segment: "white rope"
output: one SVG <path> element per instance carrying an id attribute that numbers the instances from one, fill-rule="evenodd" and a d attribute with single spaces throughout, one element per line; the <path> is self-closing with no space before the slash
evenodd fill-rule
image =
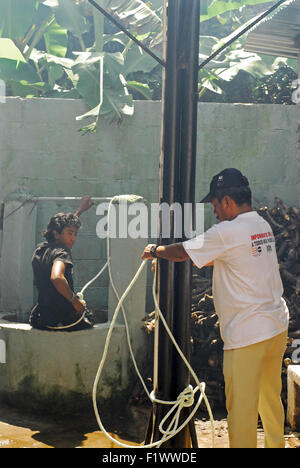
<path id="1" fill-rule="evenodd" d="M 101 275 L 107 267 L 108 265 L 108 260 L 103 267 L 98 273 L 98 274 L 89 281 L 81 290 L 77 295 L 79 298 L 79 299 L 83 300 L 83 294 L 86 289 L 99 277 L 101 276 Z"/>
<path id="2" fill-rule="evenodd" d="M 83 300 L 83 294 L 86 289 L 99 277 L 100 277 L 108 265 L 108 262 L 106 262 L 103 268 L 99 271 L 97 275 L 93 278 L 84 286 L 80 292 L 76 294 L 80 300 Z M 47 328 L 54 330 L 62 330 L 67 329 L 73 327 L 81 322 L 84 318 L 86 314 L 86 310 L 84 310 L 82 314 L 78 320 L 68 325 L 62 326 L 47 326 Z"/>
<path id="3" fill-rule="evenodd" d="M 60 326 L 51 326 L 47 325 L 47 328 L 55 330 L 61 330 L 70 328 L 76 325 L 82 321 L 84 319 L 86 311 L 84 311 L 78 320 L 73 323 L 72 323 L 68 325 Z"/>
<path id="4" fill-rule="evenodd" d="M 152 292 L 155 305 L 155 311 L 156 319 L 160 318 L 166 330 L 176 349 L 196 382 L 196 387 L 194 388 L 190 385 L 180 393 L 176 401 L 166 401 L 155 398 L 154 392 L 149 392 L 138 368 L 134 355 L 131 344 L 129 329 L 126 315 L 123 303 L 128 294 L 131 290 L 138 279 L 147 262 L 144 260 L 130 283 L 120 298 L 114 283 L 111 270 L 109 232 L 107 239 L 107 262 L 99 273 L 82 288 L 81 293 L 83 298 L 83 293 L 86 288 L 101 275 L 105 268 L 108 266 L 109 276 L 112 288 L 118 301 L 108 332 L 106 339 L 103 354 L 96 375 L 93 386 L 92 396 L 94 411 L 99 427 L 108 438 L 121 447 L 128 448 L 132 447 L 117 440 L 108 433 L 102 423 L 97 406 L 97 388 L 100 378 L 107 356 L 111 337 L 120 309 L 122 309 L 130 354 L 136 371 L 138 376 L 149 399 L 154 403 L 168 405 L 172 407 L 162 420 L 159 426 L 162 437 L 159 441 L 144 445 L 137 445 L 136 448 L 151 448 L 158 447 L 162 444 L 176 435 L 184 428 L 193 417 L 204 399 L 210 419 L 212 438 L 212 447 L 214 447 L 215 432 L 213 416 L 205 391 L 205 382 L 200 383 L 198 378 L 194 371 L 175 340 L 158 305 L 156 294 L 156 280 L 157 268 L 155 263 L 155 269 Z M 194 397 L 198 390 L 200 393 L 199 398 L 193 409 L 183 423 L 179 426 L 180 413 L 184 407 L 191 407 L 194 403 Z M 116 196 L 111 199 L 108 209 L 108 230 L 110 225 L 110 211 L 112 203 L 121 197 Z M 164 429 L 164 424 L 172 417 L 166 429 Z"/>

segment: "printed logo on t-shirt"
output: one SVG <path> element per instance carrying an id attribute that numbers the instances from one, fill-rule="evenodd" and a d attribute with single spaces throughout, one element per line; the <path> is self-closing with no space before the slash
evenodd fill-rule
<path id="1" fill-rule="evenodd" d="M 262 251 L 262 247 L 260 246 L 256 247 L 252 247 L 252 255 L 255 256 L 261 255 Z"/>
<path id="2" fill-rule="evenodd" d="M 266 233 L 262 233 L 256 234 L 251 236 L 252 248 L 252 255 L 254 256 L 258 256 L 262 254 L 263 250 L 262 246 L 266 245 L 267 252 L 268 252 L 272 251 L 272 247 L 270 244 L 275 242 L 275 240 L 272 232 L 264 232 Z"/>

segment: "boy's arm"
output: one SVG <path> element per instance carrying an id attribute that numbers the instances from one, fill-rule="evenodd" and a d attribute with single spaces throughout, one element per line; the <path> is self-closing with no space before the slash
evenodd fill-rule
<path id="1" fill-rule="evenodd" d="M 70 302 L 71 302 L 73 306 L 78 313 L 82 313 L 85 308 L 85 302 L 78 299 L 73 293 L 64 275 L 66 266 L 64 262 L 60 260 L 56 260 L 53 264 L 51 272 L 51 278 L 50 276 L 51 281 L 58 292 L 63 296 Z"/>
<path id="2" fill-rule="evenodd" d="M 86 211 L 94 205 L 95 203 L 92 201 L 91 196 L 87 195 L 83 197 L 80 204 L 74 215 L 79 217 L 84 211 Z"/>

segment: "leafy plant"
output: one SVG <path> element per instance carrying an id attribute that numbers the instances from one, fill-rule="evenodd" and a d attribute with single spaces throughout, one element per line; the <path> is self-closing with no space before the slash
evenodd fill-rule
<path id="1" fill-rule="evenodd" d="M 100 114 L 112 118 L 121 119 L 125 115 L 133 115 L 133 99 L 128 89 L 138 91 L 145 98 L 152 98 L 151 91 L 147 85 L 131 79 L 127 84 L 126 76 L 137 71 L 153 69 L 157 63 L 122 33 L 104 34 L 104 17 L 85 0 L 21 0 L 0 0 L 0 77 L 6 81 L 7 89 L 11 94 L 26 97 L 31 96 L 75 98 L 81 96 L 92 110 L 77 118 L 81 120 L 90 117 L 96 117 L 96 121 L 84 130 L 95 130 Z M 111 11 L 130 29 L 134 30 L 135 35 L 152 45 L 160 47 L 161 19 L 154 8 L 140 0 L 125 1 L 115 0 L 99 0 L 99 4 Z M 107 52 L 105 48 L 118 43 L 119 50 L 115 52 Z M 103 79 L 100 84 L 100 66 L 103 62 Z M 69 44 L 74 42 L 79 46 L 77 50 L 71 49 Z M 100 106 L 100 96 L 102 92 L 103 98 Z"/>
<path id="2" fill-rule="evenodd" d="M 209 100 L 223 102 L 238 102 L 232 100 L 228 93 L 233 88 L 228 83 L 233 81 L 237 78 L 247 81 L 248 87 L 248 102 L 255 102 L 259 86 L 263 86 L 263 79 L 270 76 L 270 81 L 274 80 L 273 76 L 279 77 L 278 70 L 282 67 L 289 69 L 291 74 L 297 66 L 296 61 L 284 58 L 261 55 L 253 53 L 245 52 L 244 47 L 246 40 L 246 35 L 236 40 L 230 47 L 226 49 L 213 60 L 211 60 L 199 74 L 199 98 L 202 100 Z M 244 29 L 248 24 L 252 24 L 255 19 L 259 17 L 262 11 L 262 7 L 266 8 L 271 6 L 261 2 L 251 0 L 248 2 L 243 2 L 243 7 L 233 13 L 230 9 L 236 4 L 241 2 L 213 2 L 216 9 L 214 10 L 215 20 L 210 30 L 214 30 L 216 33 L 225 29 L 231 31 L 229 35 L 225 37 L 209 36 L 201 35 L 200 40 L 200 61 L 204 61 L 208 57 Z M 221 95 L 224 94 L 222 98 L 213 97 L 211 92 Z M 253 5 L 249 12 L 244 10 L 247 5 Z M 244 94 L 239 101 L 246 102 Z M 213 8 L 209 8 L 208 13 L 213 14 Z M 210 100 L 203 97 L 208 92 Z M 256 18 L 254 17 L 253 12 L 259 13 Z M 238 96 L 235 89 L 234 94 L 236 100 Z M 283 102 L 279 100 L 275 97 L 274 102 Z M 221 19 L 218 15 L 221 11 L 223 15 Z M 212 18 L 207 15 L 204 20 Z M 250 81 L 252 84 L 251 88 L 249 85 Z M 266 98 L 266 102 L 271 102 Z M 247 89 L 244 85 L 243 90 Z M 223 3 L 224 9 L 221 8 Z M 226 7 L 227 13 L 224 12 Z"/>
<path id="3" fill-rule="evenodd" d="M 132 115 L 134 111 L 134 102 L 133 97 L 141 99 L 159 98 L 161 86 L 161 66 L 122 32 L 105 19 L 103 15 L 86 0 L 0 0 L 0 78 L 5 80 L 8 94 L 26 97 L 36 96 L 41 97 L 83 98 L 90 110 L 77 118 L 79 122 L 92 119 L 92 123 L 82 127 L 84 133 L 97 131 L 100 115 L 106 118 L 120 120 L 125 116 Z M 259 78 L 273 73 L 278 67 L 276 61 L 263 59 L 255 54 L 245 53 L 243 49 L 243 38 L 207 65 L 199 74 L 199 94 L 200 98 L 208 90 L 218 93 L 223 93 L 223 83 L 231 81 L 241 70 Z M 114 15 L 131 33 L 160 56 L 162 52 L 162 0 L 97 0 L 98 4 Z M 246 6 L 267 4 L 271 1 L 246 0 L 242 2 L 233 0 L 201 0 L 201 24 L 205 26 L 212 21 L 216 21 L 221 31 L 225 29 L 231 33 L 233 28 L 243 24 L 242 18 Z M 206 34 L 200 37 L 200 61 L 206 58 L 224 42 L 229 38 Z"/>

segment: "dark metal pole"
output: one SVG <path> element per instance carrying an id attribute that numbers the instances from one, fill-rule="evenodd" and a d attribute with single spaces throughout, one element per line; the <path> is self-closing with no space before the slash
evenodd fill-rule
<path id="1" fill-rule="evenodd" d="M 180 120 L 178 103 L 177 48 L 179 26 L 180 0 L 169 0 L 165 18 L 167 31 L 165 36 L 166 44 L 165 56 L 166 67 L 163 71 L 162 124 L 162 136 L 160 162 L 159 204 L 166 202 L 170 206 L 175 200 L 175 185 L 177 177 L 176 169 L 178 156 L 177 151 L 179 139 Z M 171 397 L 172 375 L 172 360 L 173 346 L 163 326 L 159 325 L 158 340 L 156 353 L 158 357 L 157 374 L 154 378 L 154 388 L 157 398 L 170 401 Z M 174 273 L 175 267 L 173 263 L 160 260 L 158 267 L 158 288 L 159 304 L 170 330 L 173 331 L 174 285 Z M 152 433 L 152 442 L 160 440 L 162 435 L 159 430 L 159 425 L 167 411 L 167 406 L 158 405 L 153 408 Z M 159 243 L 163 245 L 174 242 L 173 236 L 167 238 L 163 237 L 162 219 L 160 217 L 160 236 Z M 174 231 L 173 219 L 170 219 L 170 232 Z"/>
<path id="2" fill-rule="evenodd" d="M 200 2 L 196 0 L 187 2 L 182 0 L 181 5 L 181 13 L 182 23 L 180 29 L 180 34 L 183 39 L 179 54 L 179 63 L 180 69 L 179 73 L 180 87 L 179 91 L 181 98 L 181 124 L 180 133 L 181 137 L 179 155 L 180 153 L 180 170 L 178 184 L 178 200 L 181 204 L 183 213 L 182 230 L 182 236 L 179 242 L 186 239 L 184 229 L 184 204 L 188 203 L 194 205 L 195 199 L 195 178 L 196 166 L 197 132 L 198 88 L 198 64 L 199 46 Z M 176 340 L 186 357 L 190 360 L 190 338 L 191 334 L 190 325 L 192 264 L 190 260 L 186 262 L 175 264 L 174 336 Z M 189 372 L 179 355 L 175 352 L 173 360 L 173 369 L 177 378 L 173 387 L 174 392 L 178 395 L 189 383 Z M 172 447 L 188 447 L 188 437 L 192 436 L 190 428 L 186 427 L 186 431 L 181 431 L 172 441 Z M 182 420 L 188 415 L 189 409 L 182 413 Z"/>
<path id="3" fill-rule="evenodd" d="M 200 9 L 199 0 L 169 0 L 168 5 L 167 50 L 163 103 L 163 133 L 160 175 L 160 203 L 166 202 L 170 206 L 177 201 L 184 209 L 184 203 L 195 203 L 195 174 L 197 114 L 198 60 Z M 190 354 L 190 328 L 191 262 L 185 262 L 176 264 L 162 260 L 159 262 L 158 277 L 159 305 L 177 342 L 188 359 Z M 163 327 L 159 329 L 159 360 L 157 397 L 164 400 L 174 400 L 189 385 L 189 372 L 171 343 Z M 162 447 L 191 447 L 191 432 L 190 425 L 186 425 L 180 433 L 165 443 Z M 158 427 L 169 407 L 158 406 L 154 418 L 153 442 L 161 438 Z M 160 243 L 164 245 L 185 240 L 183 225 L 181 238 L 176 237 L 174 218 L 170 218 L 171 234 L 169 238 L 163 238 L 161 229 Z M 187 410 L 181 419 L 187 417 Z"/>

